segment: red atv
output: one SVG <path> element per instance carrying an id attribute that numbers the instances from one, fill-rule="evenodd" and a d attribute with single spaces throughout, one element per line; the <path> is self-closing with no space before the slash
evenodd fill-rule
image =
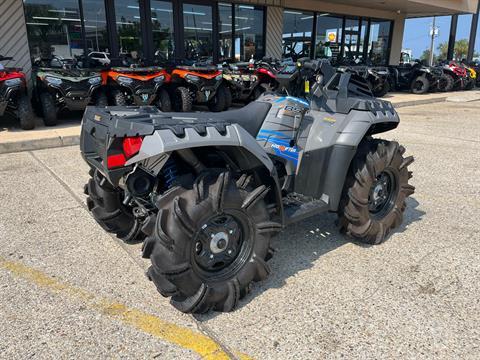
<path id="1" fill-rule="evenodd" d="M 0 63 L 0 117 L 8 114 L 14 117 L 20 121 L 20 125 L 22 129 L 29 130 L 34 128 L 35 124 L 33 113 L 28 95 L 25 77 L 24 73 L 21 72 L 21 69 L 13 68 L 6 68 Z M 12 57 L 4 57 L 0 55 L 0 62 L 2 61 L 12 60 Z"/>
<path id="2" fill-rule="evenodd" d="M 448 91 L 465 89 L 469 81 L 469 78 L 467 73 L 467 69 L 463 66 L 459 64 L 454 61 L 452 61 L 444 65 L 443 70 L 446 77 L 446 84 L 442 91 Z"/>

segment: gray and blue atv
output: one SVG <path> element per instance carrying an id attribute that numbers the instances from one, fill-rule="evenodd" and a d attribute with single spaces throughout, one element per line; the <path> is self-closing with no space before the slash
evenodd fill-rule
<path id="1" fill-rule="evenodd" d="M 413 162 L 413 157 L 404 157 L 405 148 L 396 142 L 377 139 L 371 136 L 396 128 L 399 123 L 398 115 L 390 103 L 373 98 L 365 80 L 350 73 L 336 73 L 327 62 L 311 60 L 303 63 L 304 67 L 317 73 L 308 100 L 268 93 L 241 109 L 218 113 L 163 113 L 152 107 L 127 107 L 87 108 L 82 122 L 81 153 L 91 169 L 91 178 L 85 188 L 88 208 L 98 223 L 107 231 L 128 242 L 143 241 L 143 257 L 150 258 L 152 264 L 147 274 L 162 295 L 171 298 L 172 305 L 182 312 L 231 311 L 249 291 L 251 283 L 265 279 L 270 271 L 267 261 L 273 254 L 269 239 L 288 225 L 325 212 L 337 212 L 340 230 L 360 242 L 378 244 L 384 241 L 392 231 L 401 225 L 407 197 L 414 193 L 414 187 L 408 183 L 411 176 L 408 166 Z"/>

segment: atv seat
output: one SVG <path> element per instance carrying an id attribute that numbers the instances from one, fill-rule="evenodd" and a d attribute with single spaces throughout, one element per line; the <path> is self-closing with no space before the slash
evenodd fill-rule
<path id="1" fill-rule="evenodd" d="M 198 112 L 186 113 L 161 113 L 164 116 L 175 118 L 181 118 L 196 119 L 200 122 L 219 121 L 223 121 L 234 124 L 238 124 L 254 137 L 256 137 L 271 107 L 271 103 L 259 101 L 254 101 L 242 108 L 218 113 L 202 113 Z"/>

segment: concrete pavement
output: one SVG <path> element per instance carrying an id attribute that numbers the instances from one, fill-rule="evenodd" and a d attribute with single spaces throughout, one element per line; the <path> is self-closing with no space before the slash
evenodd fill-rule
<path id="1" fill-rule="evenodd" d="M 3 203 L 0 212 L 0 358 L 99 358 L 110 357 L 174 359 L 236 357 L 250 356 L 257 359 L 392 358 L 477 359 L 480 352 L 480 249 L 479 245 L 480 191 L 480 103 L 446 103 L 400 108 L 401 127 L 381 137 L 400 141 L 416 159 L 412 167 L 416 192 L 409 200 L 404 225 L 381 246 L 367 247 L 352 243 L 336 232 L 333 214 L 313 218 L 289 228 L 272 242 L 276 252 L 270 263 L 272 274 L 268 280 L 254 286 L 253 291 L 233 313 L 213 313 L 194 317 L 178 313 L 143 275 L 148 263 L 140 258 L 139 247 L 120 244 L 96 225 L 83 206 L 82 186 L 89 177 L 77 146 L 0 155 L 0 197 Z"/>

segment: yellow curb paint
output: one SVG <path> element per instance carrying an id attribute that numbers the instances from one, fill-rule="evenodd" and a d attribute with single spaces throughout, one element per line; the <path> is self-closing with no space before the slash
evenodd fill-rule
<path id="1" fill-rule="evenodd" d="M 202 359 L 215 360 L 230 359 L 230 356 L 211 338 L 198 332 L 165 321 L 153 315 L 134 308 L 130 308 L 123 304 L 114 302 L 103 298 L 98 298 L 94 295 L 84 290 L 56 280 L 38 270 L 29 267 L 17 262 L 10 261 L 0 258 L 0 267 L 6 269 L 16 276 L 55 293 L 64 294 L 83 301 L 92 309 L 97 311 L 103 315 L 116 319 L 137 329 L 143 332 L 186 349 L 193 351 L 200 355 Z M 234 354 L 243 360 L 253 359 L 246 354 L 238 353 Z"/>

